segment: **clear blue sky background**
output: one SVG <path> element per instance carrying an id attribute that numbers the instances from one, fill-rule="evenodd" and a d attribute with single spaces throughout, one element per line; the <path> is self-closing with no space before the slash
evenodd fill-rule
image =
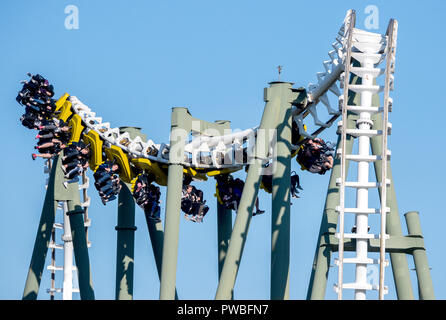
<path id="1" fill-rule="evenodd" d="M 347 10 L 353 8 L 357 10 L 357 27 L 364 28 L 365 6 L 376 5 L 379 9 L 379 32 L 384 33 L 390 18 L 399 20 L 399 27 L 394 99 L 393 132 L 391 138 L 392 164 L 403 230 L 406 235 L 403 213 L 413 210 L 419 210 L 437 299 L 446 299 L 446 282 L 443 237 L 446 219 L 442 205 L 445 150 L 443 84 L 445 44 L 444 40 L 446 1 L 253 1 L 122 1 L 31 0 L 27 1 L 2 1 L 0 8 L 0 103 L 2 107 L 2 129 L 0 243 L 2 262 L 0 266 L 0 299 L 21 299 L 45 192 L 42 160 L 31 161 L 35 133 L 21 126 L 18 120 L 23 111 L 14 100 L 26 72 L 41 73 L 54 84 L 57 97 L 66 92 L 76 96 L 114 126 L 139 126 L 155 142 L 168 142 L 171 107 L 186 106 L 194 116 L 210 121 L 221 119 L 232 120 L 232 128 L 243 129 L 259 124 L 264 105 L 263 88 L 277 78 L 276 65 L 284 65 L 282 79 L 294 82 L 296 87 L 316 81 L 315 73 L 323 70 L 322 61 L 328 58 L 327 53 Z M 202 225 L 181 220 L 177 280 L 180 299 L 213 299 L 217 286 L 217 244 L 214 181 L 200 183 L 211 209 Z M 321 176 L 301 171 L 302 199 L 293 200 L 292 213 L 290 295 L 292 299 L 305 299 L 329 176 Z M 270 233 L 271 198 L 261 190 L 260 202 L 267 214 L 253 218 L 235 288 L 235 299 L 269 299 Z M 90 189 L 92 200 L 90 211 L 92 221 L 90 254 L 95 293 L 98 299 L 113 299 L 115 280 L 117 202 L 113 202 L 104 207 L 95 191 Z M 137 207 L 136 218 L 134 299 L 158 299 L 159 282 L 143 213 Z M 67 30 L 64 26 L 66 5 L 77 5 L 79 9 L 79 30 Z M 331 286 L 336 282 L 337 268 L 333 267 L 328 282 L 326 299 L 336 298 Z M 40 299 L 48 299 L 49 275 L 47 270 L 42 280 Z M 392 276 L 388 271 L 389 299 L 396 299 Z M 322 135 L 326 140 L 337 141 L 332 127 Z M 417 291 L 415 272 L 411 271 L 415 294 Z M 413 260 L 408 256 L 409 266 L 413 269 Z M 293 170 L 300 169 L 293 159 Z M 378 230 L 371 220 L 372 232 Z"/>

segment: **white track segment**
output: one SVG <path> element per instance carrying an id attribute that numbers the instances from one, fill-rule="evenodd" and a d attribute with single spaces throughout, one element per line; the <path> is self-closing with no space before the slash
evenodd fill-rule
<path id="1" fill-rule="evenodd" d="M 51 282 L 50 287 L 46 292 L 50 294 L 51 300 L 54 300 L 56 293 L 62 293 L 62 300 L 72 300 L 72 294 L 79 291 L 79 289 L 73 287 L 73 272 L 78 270 L 73 263 L 73 246 L 69 216 L 67 215 L 68 209 L 66 201 L 59 201 L 57 208 L 55 218 L 59 217 L 58 216 L 57 212 L 61 212 L 62 216 L 61 222 L 55 222 L 53 225 L 52 236 L 49 244 L 49 248 L 51 251 L 51 261 L 47 268 L 51 274 Z M 83 201 L 81 204 L 84 210 L 84 223 L 88 248 L 91 247 L 91 242 L 88 241 L 88 229 L 91 225 L 91 221 L 88 217 L 88 208 L 90 204 L 90 199 L 87 193 L 89 185 L 89 179 L 84 172 L 82 176 L 83 183 L 79 186 L 79 190 L 83 190 Z M 56 271 L 63 271 L 63 275 L 62 288 L 56 288 Z M 51 171 L 52 160 L 47 160 L 44 172 L 48 174 L 48 177 L 46 181 L 46 187 L 49 180 L 49 175 Z M 63 265 L 56 266 L 56 252 L 59 251 L 63 253 Z M 61 230 L 62 232 L 61 236 L 62 244 L 56 242 L 56 230 Z"/>
<path id="2" fill-rule="evenodd" d="M 351 33 L 347 41 L 349 45 L 348 59 L 353 58 L 360 63 L 360 67 L 354 67 L 349 63 L 344 74 L 344 95 L 339 103 L 342 107 L 342 120 L 338 125 L 338 132 L 341 136 L 341 149 L 336 150 L 341 162 L 341 177 L 336 181 L 340 188 L 340 204 L 337 208 L 339 215 L 339 231 L 336 235 L 339 239 L 339 258 L 335 261 L 339 268 L 338 273 L 338 284 L 334 286 L 338 294 L 338 299 L 342 299 L 343 289 L 353 289 L 355 293 L 355 300 L 365 300 L 367 290 L 379 290 L 379 299 L 383 299 L 388 290 L 384 283 L 384 267 L 389 264 L 385 259 L 385 240 L 389 237 L 385 232 L 386 213 L 390 211 L 386 204 L 387 185 L 391 183 L 387 178 L 387 161 L 390 154 L 387 144 L 387 135 L 389 134 L 391 125 L 388 121 L 388 113 L 391 102 L 388 91 L 393 90 L 393 78 L 397 26 L 396 21 L 391 20 L 387 34 L 382 35 L 357 29 L 352 26 Z M 382 182 L 368 182 L 370 161 L 382 160 L 383 165 Z M 368 234 L 368 214 L 378 213 L 381 217 L 380 235 Z M 373 285 L 367 282 L 367 268 L 368 264 L 380 264 L 380 274 L 379 285 Z M 381 201 L 379 209 L 368 208 L 369 188 L 381 188 Z M 343 269 L 344 263 L 356 264 L 355 283 L 343 283 Z M 356 258 L 344 258 L 344 238 L 356 238 Z M 357 181 L 346 182 L 346 160 L 358 162 Z M 380 238 L 380 259 L 372 259 L 368 257 L 368 245 L 369 239 L 376 239 Z M 370 154 L 370 138 L 376 135 L 382 135 L 383 153 L 379 155 Z M 344 213 L 355 213 L 356 232 L 348 234 L 344 233 Z M 347 134 L 358 139 L 358 154 L 345 154 L 345 143 Z M 356 208 L 345 208 L 346 198 L 345 187 L 356 188 Z M 382 111 L 383 123 L 383 130 L 372 130 L 373 123 L 371 115 Z M 347 110 L 357 114 L 359 118 L 356 122 L 356 129 L 346 129 L 347 117 Z M 360 106 L 348 106 L 348 90 L 360 94 Z M 384 91 L 384 100 L 382 108 L 372 105 L 373 95 Z M 361 84 L 349 84 L 350 73 L 362 78 Z M 385 86 L 378 85 L 376 80 L 381 74 L 385 74 Z M 385 58 L 387 66 L 383 69 L 378 67 Z"/>
<path id="3" fill-rule="evenodd" d="M 347 51 L 345 47 L 346 39 L 346 34 L 352 19 L 353 11 L 349 9 L 337 35 L 336 40 L 332 45 L 333 49 L 327 53 L 331 59 L 323 62 L 325 71 L 317 73 L 318 83 L 309 85 L 307 92 L 308 105 L 304 108 L 293 107 L 293 120 L 297 123 L 300 133 L 307 138 L 314 138 L 333 123 L 340 115 L 339 108 L 332 108 L 328 96 L 328 91 L 341 98 L 341 92 L 337 85 L 336 81 L 340 80 L 342 89 L 342 81 L 340 77 L 344 71 Z M 249 155 L 249 146 L 254 147 L 253 142 L 247 147 L 245 142 L 257 135 L 258 126 L 253 128 L 221 136 L 213 136 L 197 135 L 185 147 L 185 160 L 183 165 L 190 167 L 214 169 L 239 167 L 244 164 L 236 161 L 239 160 L 233 154 L 244 150 Z M 152 140 L 142 141 L 139 136 L 132 140 L 127 133 L 120 134 L 119 128 L 113 128 L 87 106 L 74 96 L 69 97 L 74 112 L 80 115 L 87 129 L 96 131 L 108 146 L 115 145 L 127 152 L 131 158 L 146 158 L 161 163 L 168 163 L 169 153 L 169 144 L 156 144 Z M 310 134 L 304 128 L 304 120 L 307 116 L 311 116 L 316 130 Z M 321 121 L 317 107 L 321 101 L 329 116 L 329 120 Z M 292 146 L 293 151 L 300 146 Z M 197 158 L 207 160 L 198 162 Z"/>
<path id="4" fill-rule="evenodd" d="M 349 28 L 351 24 L 354 14 L 354 10 L 348 10 L 334 42 L 332 44 L 333 49 L 328 52 L 329 60 L 323 61 L 325 71 L 316 73 L 318 84 L 309 84 L 307 92 L 308 106 L 303 110 L 298 110 L 295 108 L 293 115 L 293 120 L 297 123 L 300 133 L 306 138 L 314 139 L 319 134 L 326 128 L 330 127 L 333 123 L 341 114 L 340 109 L 337 105 L 337 101 L 341 95 L 341 91 L 338 86 L 337 80 L 341 89 L 343 84 L 342 75 L 344 71 L 347 54 L 346 42 Z M 313 119 L 314 125 L 317 129 L 311 133 L 307 132 L 304 128 L 303 119 L 309 114 Z M 317 106 L 320 105 L 319 102 L 324 106 L 329 117 L 328 121 L 321 121 L 318 114 Z M 336 107 L 332 106 L 328 95 L 330 92 L 336 96 Z M 295 150 L 298 146 L 294 146 Z"/>

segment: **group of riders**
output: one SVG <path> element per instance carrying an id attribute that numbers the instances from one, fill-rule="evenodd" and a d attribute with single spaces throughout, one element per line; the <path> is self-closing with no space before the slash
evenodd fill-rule
<path id="1" fill-rule="evenodd" d="M 71 129 L 68 122 L 57 118 L 59 111 L 56 111 L 56 101 L 54 98 L 54 87 L 41 75 L 28 73 L 29 79 L 21 82 L 23 85 L 16 98 L 16 101 L 25 108 L 25 113 L 21 116 L 20 120 L 23 126 L 30 129 L 38 130 L 38 134 L 34 137 L 39 140 L 35 148 L 39 153 L 32 153 L 32 159 L 34 160 L 38 157 L 46 159 L 51 159 L 61 154 L 61 168 L 64 174 L 65 181 L 62 183 L 66 189 L 69 183 L 79 182 L 79 176 L 88 169 L 91 156 L 90 146 L 81 141 L 70 141 L 72 136 Z M 98 190 L 104 204 L 108 201 L 114 199 L 120 190 L 119 179 L 117 175 L 109 174 L 118 170 L 117 165 L 111 165 L 105 163 L 96 170 L 94 176 L 95 180 L 95 185 Z M 113 166 L 113 171 L 108 168 Z"/>
<path id="2" fill-rule="evenodd" d="M 21 116 L 20 120 L 23 126 L 30 129 L 38 130 L 38 134 L 35 137 L 38 141 L 35 148 L 39 153 L 32 153 L 32 159 L 34 160 L 38 157 L 46 159 L 50 159 L 58 155 L 64 150 L 61 167 L 67 180 L 63 183 L 66 188 L 69 183 L 79 181 L 79 175 L 88 168 L 88 160 L 90 157 L 90 150 L 88 146 L 81 142 L 74 142 L 70 143 L 71 135 L 71 129 L 66 121 L 56 118 L 56 100 L 53 99 L 54 93 L 54 87 L 42 76 L 38 74 L 34 75 L 28 72 L 29 80 L 22 80 L 23 85 L 16 98 L 16 101 L 25 108 L 25 113 Z"/>
<path id="3" fill-rule="evenodd" d="M 110 161 L 106 161 L 97 168 L 93 175 L 95 181 L 94 185 L 98 192 L 102 202 L 105 206 L 108 201 L 115 200 L 122 187 L 119 176 L 119 165 L 114 162 Z"/>
<path id="4" fill-rule="evenodd" d="M 54 97 L 54 90 L 53 86 L 49 84 L 48 80 L 38 74 L 33 75 L 28 72 L 29 80 L 22 80 L 23 85 L 16 98 L 16 101 L 25 108 L 25 112 L 20 119 L 22 125 L 30 129 L 39 130 L 36 139 L 40 139 L 35 147 L 39 152 L 39 155 L 33 153 L 31 158 L 36 159 L 36 157 L 51 158 L 65 148 L 71 136 L 70 129 L 66 123 L 54 117 L 56 106 Z"/>
<path id="5" fill-rule="evenodd" d="M 54 88 L 49 81 L 39 74 L 33 75 L 28 72 L 29 80 L 22 81 L 23 85 L 16 98 L 17 102 L 26 109 L 20 120 L 23 126 L 30 129 L 38 130 L 36 137 L 38 141 L 35 148 L 39 153 L 32 153 L 33 161 L 38 157 L 50 159 L 62 153 L 62 169 L 66 179 L 64 183 L 65 188 L 70 183 L 79 181 L 79 177 L 89 166 L 89 160 L 91 156 L 90 146 L 81 141 L 71 141 L 71 128 L 68 122 L 57 118 L 56 103 L 54 96 Z M 334 146 L 320 138 L 305 139 L 298 150 L 296 160 L 302 167 L 312 173 L 323 174 L 333 167 Z M 160 188 L 154 185 L 155 178 L 152 174 L 141 173 L 136 179 L 132 193 L 136 202 L 144 211 L 147 217 L 156 221 L 160 221 Z M 106 161 L 97 168 L 93 175 L 95 180 L 94 184 L 104 205 L 109 201 L 115 200 L 122 187 L 119 175 L 120 168 L 116 162 Z M 192 178 L 184 176 L 181 201 L 181 208 L 187 221 L 202 222 L 209 209 L 204 198 L 203 191 L 191 185 Z M 239 206 L 244 186 L 244 181 L 229 174 L 221 174 L 216 177 L 219 202 L 227 209 L 237 211 Z M 294 171 L 290 178 L 291 197 L 298 198 L 299 190 L 303 190 L 300 184 L 298 175 Z M 263 187 L 266 191 L 271 192 L 273 183 L 271 174 L 263 174 L 261 182 Z M 259 209 L 259 202 L 256 198 L 253 216 L 266 212 Z M 293 141 L 297 141 L 297 134 L 293 131 Z M 293 121 L 293 129 L 298 127 Z"/>
<path id="6" fill-rule="evenodd" d="M 157 222 L 161 222 L 160 215 L 160 199 L 161 195 L 160 188 L 153 184 L 155 177 L 151 174 L 139 174 L 134 186 L 133 195 L 137 204 L 143 209 L 145 214 L 147 218 L 155 220 Z"/>

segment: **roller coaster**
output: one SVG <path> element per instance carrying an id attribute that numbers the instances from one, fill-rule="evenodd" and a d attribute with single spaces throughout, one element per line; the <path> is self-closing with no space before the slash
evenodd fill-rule
<path id="1" fill-rule="evenodd" d="M 119 193 L 116 286 L 116 299 L 133 299 L 133 260 L 135 221 L 135 202 L 132 195 L 138 175 L 151 173 L 156 184 L 167 187 L 164 229 L 161 221 L 147 219 L 152 246 L 160 280 L 160 300 L 178 299 L 176 276 L 182 184 L 185 176 L 198 182 L 243 170 L 248 172 L 233 228 L 231 210 L 223 206 L 221 199 L 217 198 L 218 216 L 219 283 L 214 299 L 232 299 L 239 266 L 259 188 L 272 194 L 271 299 L 289 299 L 290 221 L 290 186 L 291 160 L 307 141 L 315 139 L 338 120 L 336 155 L 333 165 L 306 299 L 324 299 L 332 254 L 337 254 L 338 281 L 334 288 L 340 300 L 345 290 L 353 290 L 355 299 L 366 300 L 368 290 L 378 291 L 380 300 L 389 292 L 385 280 L 385 267 L 391 265 L 398 299 L 414 299 L 406 254 L 413 256 L 417 273 L 420 299 L 434 299 L 433 287 L 417 211 L 405 214 L 409 235 L 403 236 L 390 167 L 390 153 L 387 136 L 392 132 L 389 117 L 393 104 L 390 94 L 394 87 L 397 21 L 392 18 L 384 35 L 355 28 L 355 10 L 348 10 L 328 54 L 329 59 L 323 62 L 324 72 L 317 72 L 317 83 L 295 89 L 290 82 L 273 81 L 264 92 L 265 109 L 259 126 L 236 132 L 231 131 L 230 122 L 225 120 L 209 122 L 193 117 L 187 108 L 172 108 L 170 143 L 155 143 L 134 127 L 113 127 L 77 97 L 66 93 L 57 100 L 54 117 L 69 124 L 71 132 L 70 143 L 85 142 L 90 148 L 89 168 L 95 172 L 105 161 L 117 162 L 122 187 Z M 82 172 L 82 183 L 62 184 L 67 181 L 61 168 L 63 152 L 46 161 L 45 171 L 48 175 L 45 200 L 22 299 L 37 299 L 47 252 L 51 250 L 51 263 L 47 268 L 51 274 L 51 287 L 47 290 L 52 300 L 61 292 L 63 299 L 72 299 L 72 293 L 78 291 L 82 300 L 95 299 L 90 268 L 88 229 L 92 223 L 88 211 L 91 200 L 88 194 L 89 178 Z M 379 285 L 368 283 L 367 265 L 379 265 Z M 379 214 L 380 230 L 378 234 L 369 234 L 369 214 Z M 376 189 L 380 197 L 380 208 L 368 208 L 369 189 Z M 268 190 L 261 182 L 267 166 L 272 168 L 272 189 Z M 351 233 L 345 233 L 345 214 L 353 214 L 356 223 Z M 350 162 L 358 163 L 357 181 L 347 181 Z M 348 283 L 343 264 L 355 265 L 354 281 Z M 55 288 L 56 271 L 63 271 L 63 288 Z M 56 266 L 55 253 L 59 249 L 64 255 L 64 266 Z M 63 244 L 56 243 L 55 231 L 63 229 Z M 376 182 L 369 182 L 370 164 L 375 168 Z M 77 272 L 79 289 L 73 288 L 73 271 Z M 355 198 L 349 199 L 348 187 L 356 190 Z M 57 210 L 62 211 L 62 222 L 56 222 Z M 358 153 L 352 153 L 355 140 L 358 144 Z M 356 207 L 346 207 L 352 201 L 356 201 Z M 345 257 L 348 252 L 354 253 L 354 257 Z M 302 171 L 308 169 L 300 162 Z"/>

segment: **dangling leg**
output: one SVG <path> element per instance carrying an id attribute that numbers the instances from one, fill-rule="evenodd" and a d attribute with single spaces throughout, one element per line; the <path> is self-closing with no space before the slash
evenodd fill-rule
<path id="1" fill-rule="evenodd" d="M 266 211 L 263 210 L 260 210 L 259 207 L 259 201 L 258 196 L 255 201 L 256 212 L 252 214 L 254 215 L 253 216 L 255 215 L 262 214 Z"/>

